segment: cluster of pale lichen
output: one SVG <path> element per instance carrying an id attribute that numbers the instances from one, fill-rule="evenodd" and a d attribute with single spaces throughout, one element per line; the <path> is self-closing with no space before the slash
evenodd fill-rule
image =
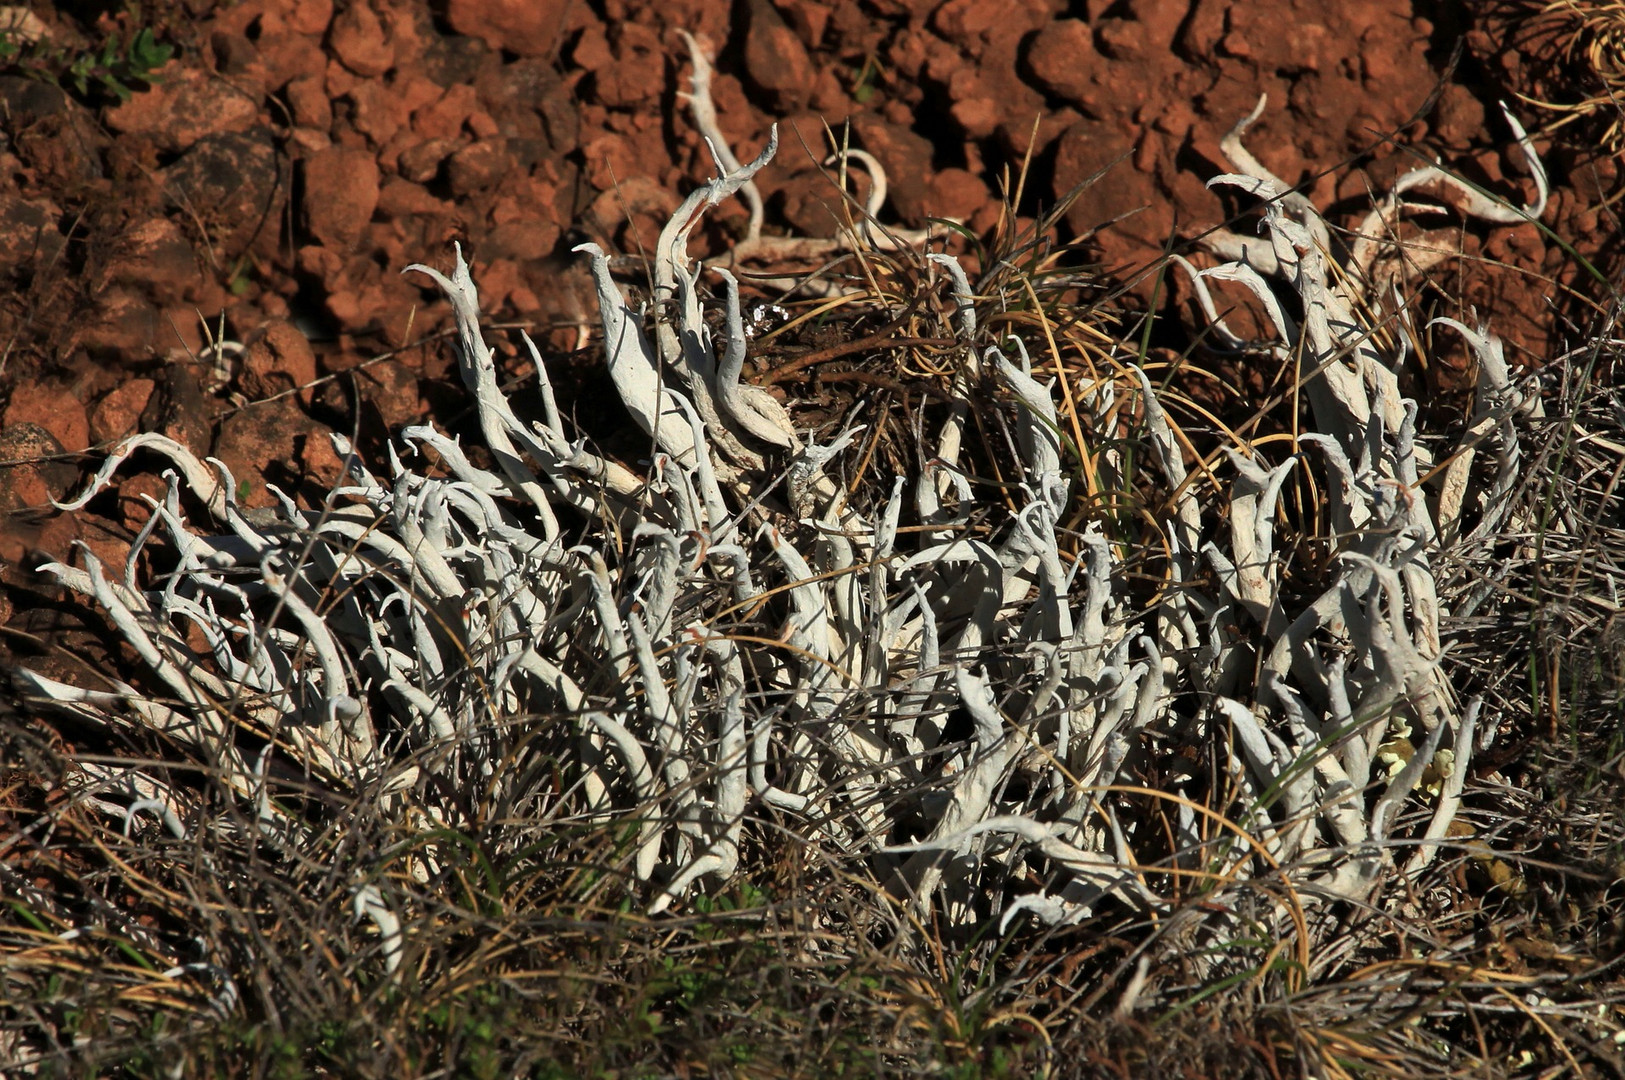
<path id="1" fill-rule="evenodd" d="M 658 240 L 650 312 L 634 311 L 591 246 L 609 376 L 649 450 L 637 469 L 605 455 L 564 420 L 539 354 L 540 420 L 515 415 L 480 330 L 475 284 L 459 253 L 449 276 L 422 266 L 453 305 L 462 377 L 479 416 L 480 456 L 432 426 L 407 428 L 379 474 L 337 438 L 347 476 L 321 504 L 245 513 L 227 470 L 156 434 L 126 440 L 75 504 L 81 507 L 136 451 L 169 459 L 169 485 L 122 568 L 49 566 L 61 583 L 95 601 L 147 667 L 139 684 L 90 689 L 21 673 L 28 697 L 106 727 L 151 729 L 208 762 L 246 813 L 206 820 L 193 793 L 149 765 L 85 764 L 76 780 L 85 799 L 129 822 L 151 812 L 174 833 L 248 828 L 273 847 L 297 849 L 317 810 L 285 793 L 291 777 L 345 791 L 411 830 L 460 825 L 471 804 L 446 792 L 493 792 L 529 838 L 588 823 L 624 823 L 623 863 L 653 913 L 739 873 L 747 832 L 783 827 L 873 871 L 905 905 L 955 922 L 1076 921 L 1109 902 L 1156 914 L 1171 908 L 1137 853 L 1154 840 L 1182 868 L 1236 889 L 1251 877 L 1286 875 L 1290 886 L 1265 921 L 1300 920 L 1319 901 L 1366 898 L 1382 874 L 1420 870 L 1449 831 L 1475 747 L 1478 709 L 1458 700 L 1441 664 L 1450 605 L 1434 574 L 1440 553 L 1505 529 L 1503 498 L 1519 464 L 1516 420 L 1530 409 L 1488 333 L 1453 323 L 1477 356 L 1481 380 L 1464 450 L 1425 444 L 1381 341 L 1361 320 L 1395 221 L 1430 184 L 1488 220 L 1525 219 L 1427 169 L 1402 178 L 1367 220 L 1344 267 L 1329 264 L 1334 239 L 1318 212 L 1228 139 L 1235 174 L 1215 180 L 1263 200 L 1262 238 L 1218 237 L 1222 265 L 1192 275 L 1200 298 L 1213 278 L 1250 288 L 1277 331 L 1276 353 L 1299 365 L 1312 424 L 1286 450 L 1235 446 L 1211 476 L 1199 477 L 1149 378 L 1124 357 L 1125 378 L 1076 387 L 1069 399 L 1101 431 L 1132 421 L 1148 452 L 1137 466 L 1117 443 L 1092 463 L 1101 487 L 1150 483 L 1167 494 L 1163 519 L 1144 523 L 1166 554 L 1166 579 L 1148 604 L 1126 585 L 1121 537 L 1063 530 L 1077 474 L 1055 399 L 1019 344 L 979 330 L 977 291 L 956 259 L 932 255 L 957 302 L 943 330 L 960 341 L 956 398 L 919 432 L 922 466 L 862 503 L 840 479 L 864 429 L 856 414 L 825 443 L 813 442 L 775 398 L 741 379 L 746 352 L 737 282 L 721 270 L 721 319 L 712 317 L 688 238 L 708 208 L 748 187 L 775 149 L 741 167 L 717 138 L 699 82 L 695 112 L 713 137 L 722 174 L 689 196 Z M 964 462 L 974 389 L 994 383 L 1005 391 L 1018 470 L 1009 520 L 986 530 Z M 1318 595 L 1287 597 L 1277 543 L 1282 488 L 1293 469 L 1313 469 L 1334 557 Z M 1150 794 L 1170 807 L 1165 823 L 1132 812 L 1142 757 L 1170 741 L 1213 746 L 1233 796 L 1222 819 L 1179 779 Z M 383 881 L 356 882 L 355 912 L 378 923 L 392 969 L 411 930 Z M 513 731 L 567 725 L 560 773 L 515 755 Z M 1392 858 L 1396 819 L 1405 806 L 1432 808 L 1401 861 Z M 163 573 L 143 574 L 140 552 L 161 536 Z M 418 876 L 437 872 L 428 846 L 407 860 Z M 1291 318 L 1276 288 L 1295 294 L 1301 319 Z M 1213 904 L 1215 933 L 1238 917 Z"/>

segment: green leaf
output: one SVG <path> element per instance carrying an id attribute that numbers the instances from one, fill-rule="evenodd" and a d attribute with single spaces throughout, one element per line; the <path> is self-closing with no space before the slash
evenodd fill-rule
<path id="1" fill-rule="evenodd" d="M 133 92 L 109 72 L 103 72 L 98 75 L 99 81 L 122 101 L 129 101 Z"/>
<path id="2" fill-rule="evenodd" d="M 129 65 L 134 74 L 144 74 L 162 66 L 173 56 L 174 50 L 172 46 L 158 44 L 150 28 L 141 30 L 132 43 L 129 52 Z"/>

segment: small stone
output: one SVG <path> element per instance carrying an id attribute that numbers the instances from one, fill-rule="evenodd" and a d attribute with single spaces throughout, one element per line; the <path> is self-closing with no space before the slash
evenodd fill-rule
<path id="1" fill-rule="evenodd" d="M 220 423 L 212 454 L 224 463 L 238 483 L 243 505 L 253 508 L 275 505 L 275 499 L 266 488 L 266 473 L 277 474 L 277 466 L 292 470 L 298 467 L 297 452 L 310 437 L 327 438 L 327 431 L 302 412 L 298 404 L 289 397 L 273 401 L 253 404 L 226 417 Z"/>
<path id="2" fill-rule="evenodd" d="M 447 88 L 437 100 L 421 107 L 412 114 L 412 130 L 424 139 L 454 140 L 461 132 L 463 125 L 478 106 L 476 91 L 469 84 L 456 84 Z"/>
<path id="3" fill-rule="evenodd" d="M 860 116 L 853 119 L 853 129 L 861 141 L 861 146 L 874 156 L 886 170 L 890 194 L 889 198 L 896 215 L 909 225 L 920 225 L 927 213 L 924 197 L 932 170 L 931 166 L 933 147 L 930 141 L 899 124 L 886 122 L 870 116 Z"/>
<path id="4" fill-rule="evenodd" d="M 569 0 L 448 0 L 445 10 L 446 20 L 457 33 L 482 39 L 493 49 L 501 49 L 524 57 L 547 57 L 553 54 L 569 8 Z"/>
<path id="5" fill-rule="evenodd" d="M 326 131 L 312 128 L 297 127 L 290 133 L 290 139 L 293 145 L 308 157 L 327 149 L 333 145 L 333 141 Z"/>
<path id="6" fill-rule="evenodd" d="M 109 279 L 123 283 L 147 287 L 158 302 L 165 304 L 178 303 L 183 299 L 187 287 L 199 281 L 201 276 L 192 245 L 183 230 L 167 217 L 155 216 L 133 226 L 120 239 L 116 249 L 116 256 L 109 268 Z"/>
<path id="7" fill-rule="evenodd" d="M 388 220 L 399 220 L 418 215 L 434 218 L 453 215 L 456 211 L 453 204 L 435 197 L 422 183 L 407 179 L 403 176 L 389 178 L 383 182 L 376 212 Z"/>
<path id="8" fill-rule="evenodd" d="M 93 354 L 124 359 L 146 358 L 154 354 L 163 340 L 173 341 L 173 333 L 164 325 L 159 308 L 137 290 L 129 287 L 114 286 L 99 294 L 94 305 L 94 314 L 84 325 L 77 327 L 72 340 Z"/>
<path id="9" fill-rule="evenodd" d="M 1112 59 L 1129 61 L 1138 60 L 1148 55 L 1151 47 L 1145 25 L 1137 21 L 1122 19 L 1102 19 L 1099 24 L 1098 35 L 1102 51 Z"/>
<path id="10" fill-rule="evenodd" d="M 1477 139 L 1482 137 L 1486 129 L 1486 114 L 1483 104 L 1462 84 L 1451 82 L 1445 86 L 1434 109 L 1433 118 L 1434 134 L 1443 145 L 1455 150 L 1465 150 Z"/>
<path id="11" fill-rule="evenodd" d="M 769 97 L 773 106 L 780 111 L 793 111 L 805 105 L 806 94 L 813 82 L 813 64 L 802 41 L 767 0 L 749 0 L 749 26 L 745 47 L 745 67 L 751 81 Z"/>
<path id="12" fill-rule="evenodd" d="M 98 121 L 86 108 L 67 96 L 59 87 L 19 76 L 0 76 L 0 117 L 9 140 L 9 148 L 36 174 L 35 179 L 45 190 L 73 189 L 104 176 L 102 156 L 111 143 Z"/>
<path id="13" fill-rule="evenodd" d="M 936 173 L 930 183 L 926 209 L 932 217 L 950 218 L 962 222 L 968 221 L 991 200 L 987 185 L 978 177 L 965 169 L 949 168 Z"/>
<path id="14" fill-rule="evenodd" d="M 62 447 L 76 451 L 85 449 L 90 443 L 88 421 L 84 407 L 65 387 L 44 382 L 22 381 L 15 387 L 0 422 L 7 428 L 21 424 L 35 424 L 49 432 Z"/>
<path id="15" fill-rule="evenodd" d="M 323 51 L 304 35 L 283 31 L 263 34 L 255 43 L 266 71 L 267 89 L 278 90 L 293 79 L 314 77 L 320 79 L 325 72 L 327 61 Z"/>
<path id="16" fill-rule="evenodd" d="M 454 195 L 465 195 L 494 186 L 513 169 L 513 161 L 506 149 L 505 140 L 498 138 L 481 140 L 463 148 L 451 156 L 446 163 L 447 178 Z"/>
<path id="17" fill-rule="evenodd" d="M 380 77 L 395 64 L 394 50 L 385 35 L 384 29 L 377 15 L 364 0 L 356 0 L 332 20 L 328 41 L 331 51 L 347 69 L 364 78 Z"/>
<path id="18" fill-rule="evenodd" d="M 153 507 L 147 498 L 161 505 L 168 493 L 168 483 L 159 476 L 151 473 L 137 473 L 116 480 L 119 517 L 120 522 L 132 534 L 140 530 L 147 522 L 153 512 Z M 111 565 L 118 565 L 123 561 L 121 556 L 112 561 Z"/>
<path id="19" fill-rule="evenodd" d="M 323 79 L 315 76 L 307 76 L 289 82 L 283 92 L 288 104 L 296 126 L 326 131 L 332 127 L 333 114 L 330 100 L 326 93 Z"/>
<path id="20" fill-rule="evenodd" d="M 288 0 L 281 5 L 284 24 L 295 33 L 312 36 L 319 36 L 325 33 L 333 18 L 334 8 L 333 0 Z"/>
<path id="21" fill-rule="evenodd" d="M 1092 31 L 1086 23 L 1077 19 L 1060 19 L 1034 37 L 1027 54 L 1027 65 L 1039 87 L 1058 97 L 1075 102 L 1082 102 L 1088 97 L 1091 84 L 1088 77 L 1092 60 L 1097 57 Z"/>
<path id="22" fill-rule="evenodd" d="M 283 163 L 275 139 L 266 128 L 244 131 L 210 135 L 203 138 L 164 171 L 170 192 L 179 193 L 176 202 L 209 227 L 217 257 L 236 258 L 257 235 L 264 221 L 275 221 L 287 188 L 281 181 Z"/>
<path id="23" fill-rule="evenodd" d="M 13 563 L 21 561 L 29 551 L 41 545 L 40 516 L 49 512 L 49 501 L 64 496 L 74 482 L 77 471 L 71 463 L 60 460 L 64 449 L 49 431 L 33 422 L 6 426 L 0 433 L 0 559 Z M 56 551 L 65 552 L 68 548 L 61 545 Z"/>
<path id="24" fill-rule="evenodd" d="M 397 160 L 397 171 L 402 178 L 415 184 L 428 183 L 437 177 L 443 163 L 458 146 L 452 139 L 435 138 L 415 142 L 404 149 Z"/>
<path id="25" fill-rule="evenodd" d="M 623 22 L 612 27 L 607 41 L 613 60 L 592 69 L 592 94 L 594 99 L 608 108 L 628 108 L 656 98 L 664 91 L 666 85 L 660 38 L 651 28 Z M 589 45 L 586 52 L 596 51 L 596 45 Z"/>
<path id="26" fill-rule="evenodd" d="M 264 399 L 293 389 L 308 387 L 317 377 L 316 359 L 307 338 L 289 322 L 270 322 L 247 340 L 238 377 L 240 389 L 252 400 Z M 299 396 L 308 403 L 311 391 L 303 388 Z"/>
<path id="27" fill-rule="evenodd" d="M 91 409 L 89 416 L 89 432 L 94 444 L 103 445 L 122 438 L 135 432 L 139 425 L 141 416 L 151 398 L 155 388 L 154 380 L 142 378 L 130 378 L 103 396 Z"/>
<path id="28" fill-rule="evenodd" d="M 1158 198 L 1153 177 L 1134 172 L 1129 160 L 1136 141 L 1121 124 L 1087 119 L 1077 122 L 1060 137 L 1055 153 L 1054 193 L 1057 200 L 1078 184 L 1108 169 L 1105 175 L 1083 187 L 1065 218 L 1076 235 L 1093 234 L 1093 241 L 1109 266 L 1118 266 L 1163 243 L 1174 228 L 1174 209 L 1167 201 Z"/>
<path id="29" fill-rule="evenodd" d="M 932 23 L 943 36 L 957 44 L 975 47 L 982 38 L 1011 15 L 1006 0 L 947 0 L 933 14 Z"/>
<path id="30" fill-rule="evenodd" d="M 260 100 L 205 70 L 182 67 L 174 61 L 160 70 L 151 89 L 131 96 L 129 100 L 104 112 L 105 123 L 115 131 L 129 135 L 144 135 L 154 140 L 162 150 L 174 153 L 186 150 L 207 136 L 246 130 L 260 121 Z"/>
<path id="31" fill-rule="evenodd" d="M 417 373 L 398 360 L 390 360 L 359 369 L 356 374 L 361 396 L 377 408 L 386 426 L 394 430 L 418 421 L 423 413 Z"/>
<path id="32" fill-rule="evenodd" d="M 384 146 L 410 121 L 410 110 L 405 108 L 400 96 L 381 80 L 368 80 L 356 84 L 345 97 L 352 105 L 350 120 L 355 129 L 368 137 L 374 145 Z"/>
<path id="33" fill-rule="evenodd" d="M 832 13 L 830 6 L 810 0 L 799 0 L 786 13 L 791 23 L 807 49 L 816 49 L 820 47 Z"/>
<path id="34" fill-rule="evenodd" d="M 58 227 L 61 210 L 46 200 L 25 200 L 6 193 L 0 193 L 0 273 L 9 274 L 33 261 L 38 265 L 47 265 L 60 253 L 66 242 Z"/>
<path id="35" fill-rule="evenodd" d="M 678 206 L 678 200 L 669 189 L 642 176 L 634 175 L 623 180 L 618 187 L 602 192 L 588 208 L 586 217 L 605 233 L 615 235 L 618 229 L 623 240 L 622 251 L 637 251 L 640 243 L 644 250 L 652 250 L 666 221 Z"/>
<path id="36" fill-rule="evenodd" d="M 304 213 L 306 228 L 324 247 L 344 249 L 356 244 L 370 220 L 378 202 L 380 175 L 374 154 L 368 151 L 335 146 L 308 157 L 304 164 Z"/>
<path id="37" fill-rule="evenodd" d="M 252 42 L 242 35 L 217 31 L 210 36 L 210 47 L 215 57 L 217 69 L 221 74 L 238 77 L 254 73 L 263 66 L 257 50 Z"/>

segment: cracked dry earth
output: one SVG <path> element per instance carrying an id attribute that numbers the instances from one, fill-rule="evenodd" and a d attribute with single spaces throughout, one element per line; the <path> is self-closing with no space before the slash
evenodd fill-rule
<path id="1" fill-rule="evenodd" d="M 1189 348 L 1189 294 L 1151 269 L 1166 250 L 1201 257 L 1201 235 L 1248 209 L 1205 187 L 1226 166 L 1218 140 L 1267 93 L 1248 142 L 1266 166 L 1346 224 L 1360 220 L 1368 195 L 1420 161 L 1438 159 L 1515 204 L 1527 200 L 1529 175 L 1494 102 L 1515 99 L 1526 63 L 1472 4 L 1395 0 L 1326 5 L 1298 0 L 864 0 L 860 2 L 571 0 L 152 0 L 90 22 L 38 5 L 32 31 L 65 56 L 149 27 L 176 55 L 128 98 L 75 93 L 16 65 L 0 71 L 0 598 L 8 650 L 66 641 L 94 654 L 77 612 L 31 571 L 42 554 L 66 554 L 75 540 L 112 553 L 144 520 L 159 478 L 135 473 L 78 515 L 51 510 L 110 442 L 139 429 L 159 432 L 229 465 L 249 506 L 269 500 L 265 484 L 327 486 L 339 469 L 327 432 L 356 433 L 371 454 L 389 433 L 430 416 L 451 429 L 464 422 L 440 298 L 400 270 L 413 261 L 446 264 L 454 240 L 471 255 L 492 329 L 528 329 L 547 352 L 561 395 L 583 409 L 601 408 L 600 352 L 585 332 L 592 292 L 571 247 L 589 239 L 623 255 L 624 282 L 635 286 L 660 223 L 713 165 L 681 97 L 692 71 L 683 30 L 714 55 L 720 127 L 742 160 L 756 155 L 777 122 L 783 149 L 759 180 L 769 236 L 831 237 L 846 217 L 824 159 L 831 135 L 875 156 L 890 181 L 880 223 L 903 230 L 950 218 L 978 236 L 995 228 L 1004 197 L 1029 221 L 1088 179 L 1053 236 L 1122 287 L 1121 306 L 1156 310 L 1159 347 Z M 1441 213 L 1421 239 L 1459 253 L 1406 284 L 1429 314 L 1491 317 L 1517 363 L 1557 355 L 1582 312 L 1574 260 L 1533 225 L 1480 231 Z M 1592 148 L 1536 135 L 1554 187 L 1544 224 L 1603 266 L 1619 224 L 1608 206 L 1619 162 Z M 708 221 L 695 253 L 722 254 L 746 231 L 747 208 L 729 202 Z M 1424 376 L 1439 394 L 1460 386 L 1468 359 L 1443 345 Z M 528 374 L 513 334 L 497 331 L 509 377 Z"/>

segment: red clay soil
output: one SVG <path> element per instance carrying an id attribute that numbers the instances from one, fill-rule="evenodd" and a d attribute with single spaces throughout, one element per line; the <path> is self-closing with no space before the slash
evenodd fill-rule
<path id="1" fill-rule="evenodd" d="M 1019 211 L 1030 217 L 1103 169 L 1069 211 L 1060 241 L 1080 240 L 1105 271 L 1151 295 L 1140 270 L 1238 210 L 1203 185 L 1225 166 L 1218 139 L 1267 92 L 1271 103 L 1247 141 L 1268 167 L 1353 222 L 1368 192 L 1424 159 L 1439 158 L 1518 203 L 1532 190 L 1494 101 L 1516 89 L 1521 63 L 1458 4 L 1387 0 L 1332 5 L 1304 0 L 871 0 L 819 3 L 812 0 L 444 0 L 155 0 L 139 11 L 80 23 L 38 4 L 49 60 L 0 71 L 0 458 L 0 552 L 10 584 L 23 585 L 36 552 L 65 555 L 76 537 L 98 546 L 144 521 L 153 477 L 124 480 L 112 517 L 59 515 L 41 507 L 76 484 L 100 448 L 138 429 L 159 431 L 229 464 L 251 503 L 265 499 L 264 482 L 332 481 L 338 467 L 326 430 L 388 432 L 431 415 L 446 424 L 462 406 L 444 341 L 404 348 L 446 320 L 439 297 L 400 271 L 415 260 L 446 265 L 454 239 L 473 257 L 486 311 L 499 323 L 528 327 L 557 354 L 580 345 L 591 296 L 568 248 L 588 238 L 625 254 L 648 250 L 666 214 L 713 166 L 681 98 L 691 68 L 678 30 L 694 32 L 718 51 L 715 99 L 736 155 L 748 161 L 778 121 L 784 149 L 760 178 L 771 232 L 832 236 L 839 199 L 818 165 L 830 127 L 883 162 L 892 187 L 881 221 L 905 227 L 948 216 L 984 233 L 996 222 L 1003 185 L 1029 163 Z M 1444 219 L 1464 248 L 1433 303 L 1453 314 L 1472 304 L 1522 359 L 1557 352 L 1573 263 L 1532 226 L 1479 232 Z M 1555 190 L 1544 222 L 1586 254 L 1601 252 L 1618 222 L 1602 205 L 1617 183 L 1618 161 L 1540 139 Z M 51 80 L 73 57 L 147 27 L 177 55 L 127 100 Z M 720 252 L 744 229 L 744 207 L 724 204 L 699 243 Z M 241 356 L 198 360 L 210 333 L 247 344 Z M 1184 310 L 1178 290 L 1160 294 L 1176 325 Z"/>

